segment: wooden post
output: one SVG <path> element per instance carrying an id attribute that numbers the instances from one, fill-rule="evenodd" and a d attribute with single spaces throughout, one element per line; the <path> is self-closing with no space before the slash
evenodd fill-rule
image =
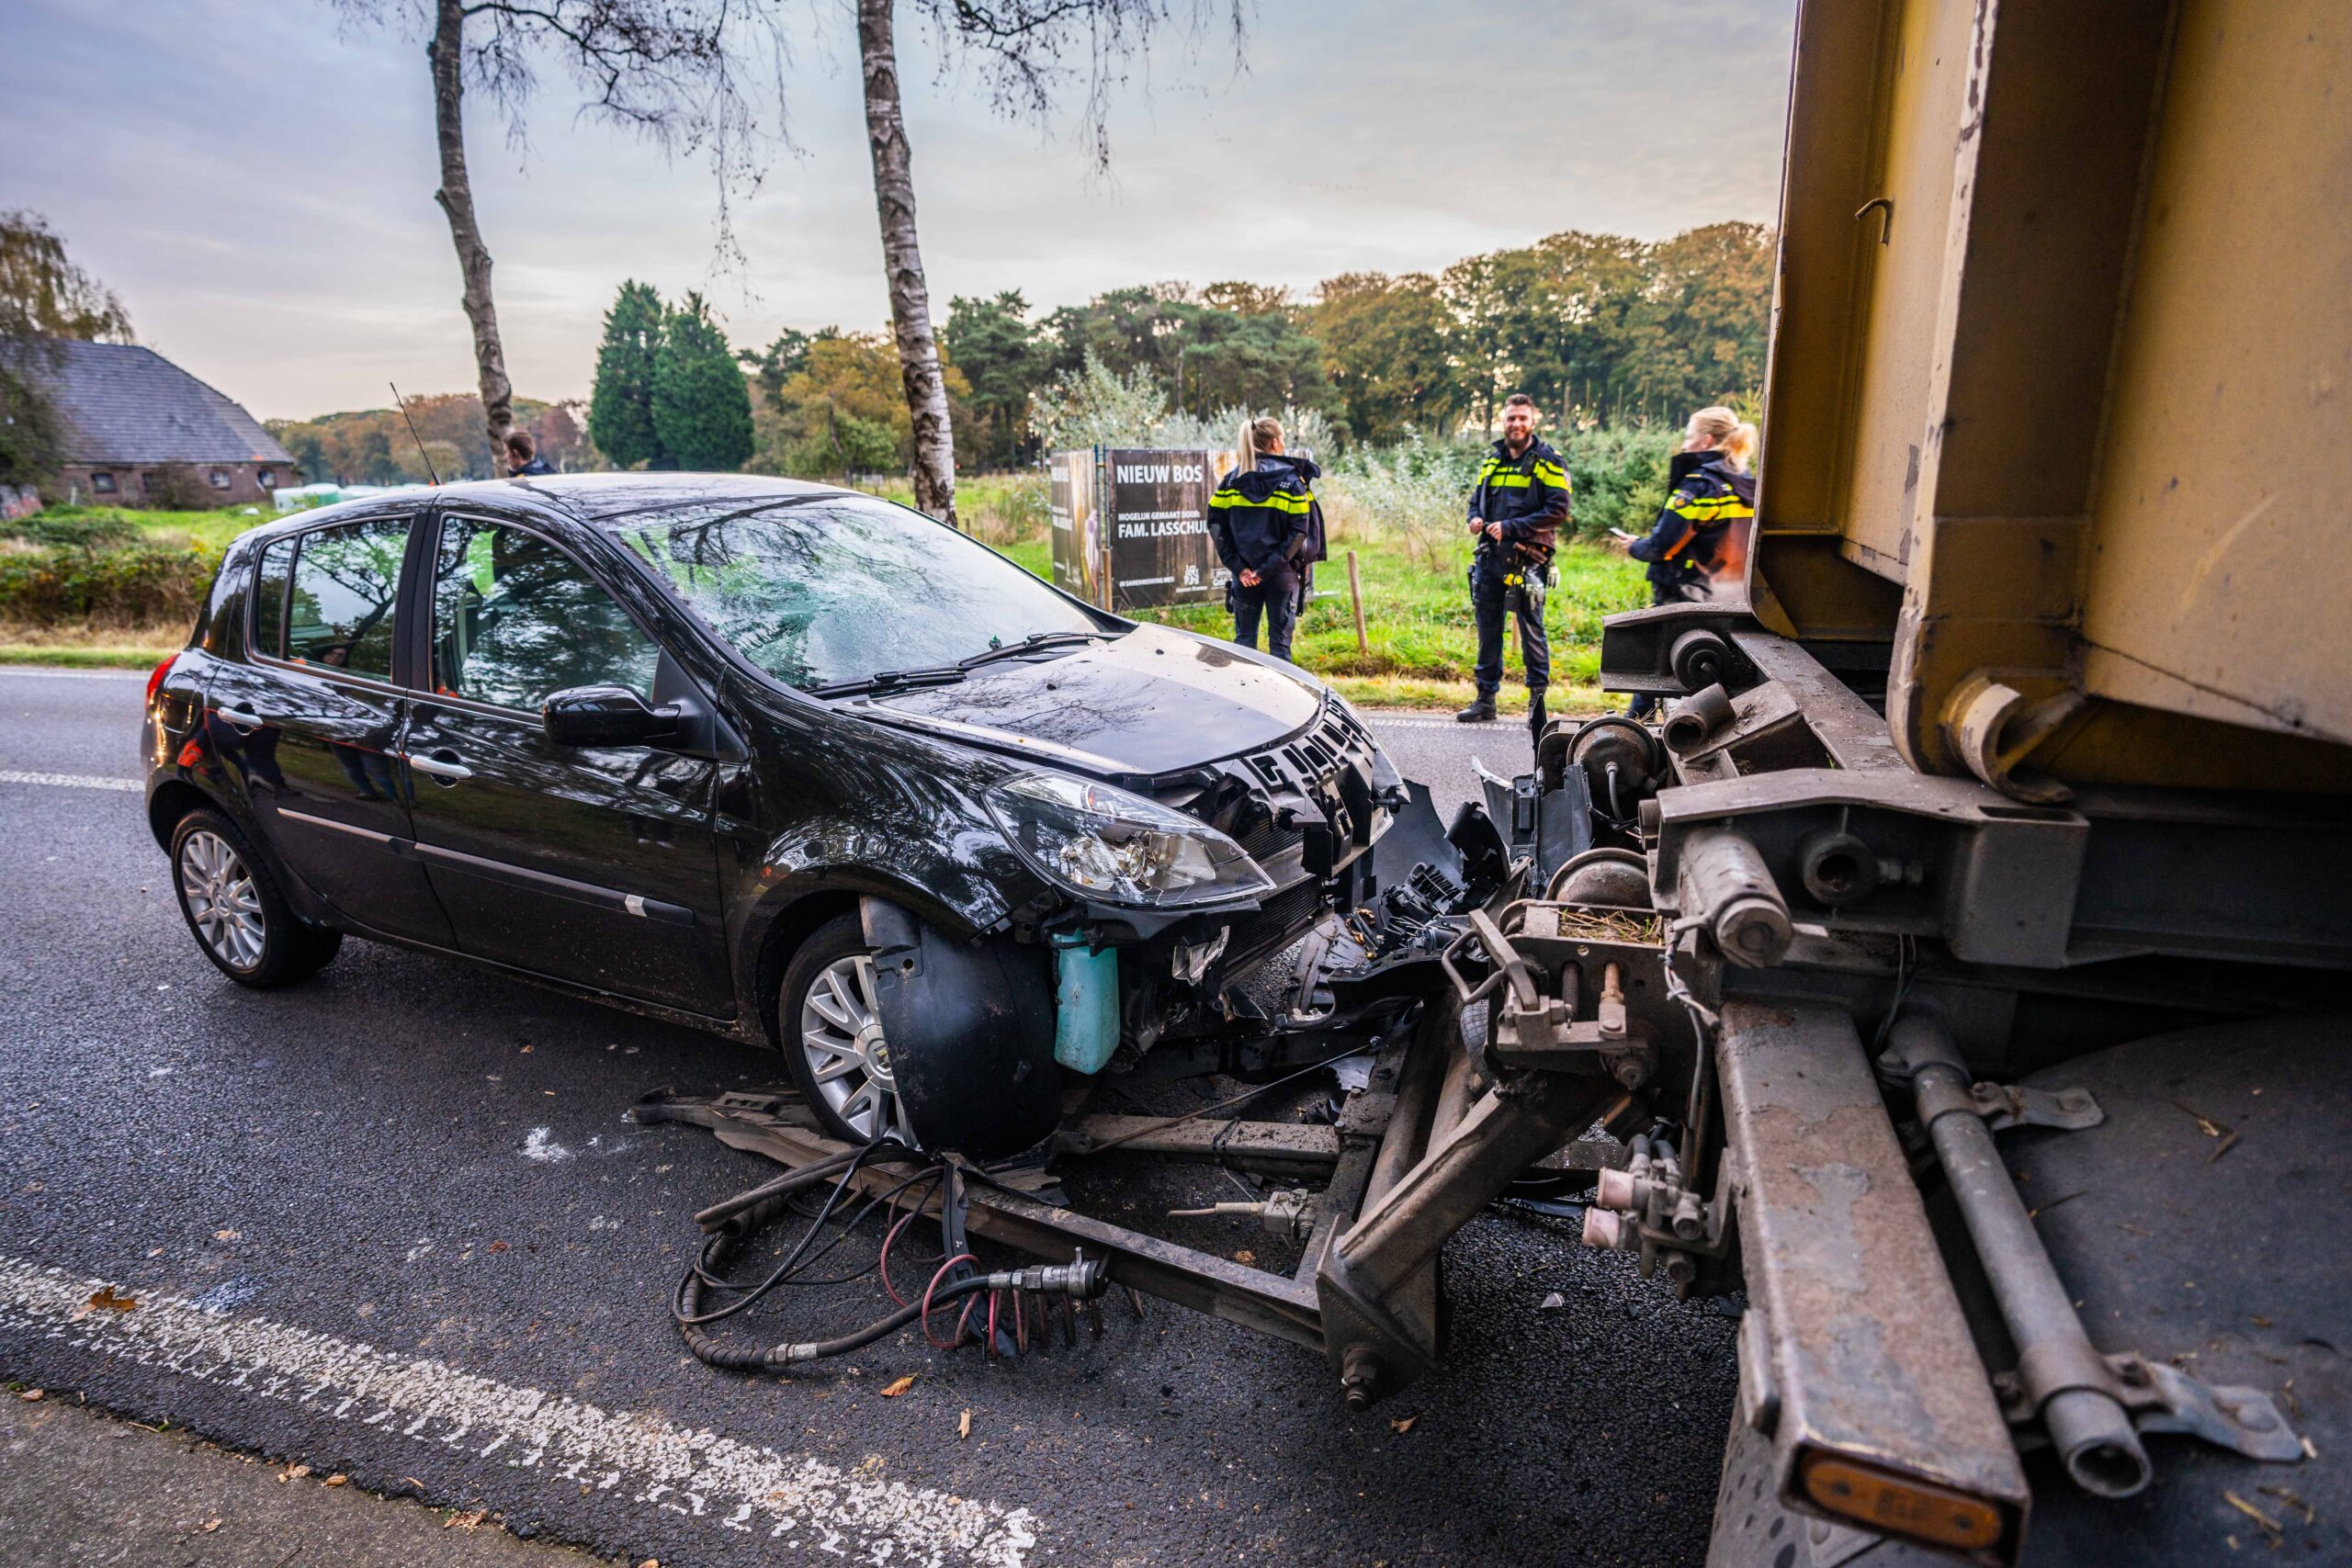
<path id="1" fill-rule="evenodd" d="M 1350 548 L 1347 553 L 1348 570 L 1355 631 L 1360 655 L 1368 655 L 1368 641 L 1362 596 L 1360 571 L 1356 551 Z"/>

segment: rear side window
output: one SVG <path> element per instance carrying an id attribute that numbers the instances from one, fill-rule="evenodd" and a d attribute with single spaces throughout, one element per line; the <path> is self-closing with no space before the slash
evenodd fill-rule
<path id="1" fill-rule="evenodd" d="M 257 572 L 254 614 L 254 639 L 251 652 L 276 658 L 284 656 L 284 633 L 287 584 L 296 543 L 290 536 L 269 544 L 261 554 Z"/>
<path id="2" fill-rule="evenodd" d="M 557 691 L 585 685 L 617 684 L 650 695 L 660 650 L 579 563 L 537 535 L 479 519 L 447 517 L 442 523 L 434 584 L 433 687 L 438 693 L 510 708 L 536 710 Z"/>
<path id="3" fill-rule="evenodd" d="M 390 680 L 396 593 L 409 525 L 405 518 L 374 520 L 319 529 L 300 536 L 287 604 L 286 657 L 293 662 L 322 666 L 384 681 Z"/>

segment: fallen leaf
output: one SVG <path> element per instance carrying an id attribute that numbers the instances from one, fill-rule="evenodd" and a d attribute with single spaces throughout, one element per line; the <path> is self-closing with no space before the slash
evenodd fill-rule
<path id="1" fill-rule="evenodd" d="M 241 1233 L 233 1229 L 223 1229 L 214 1232 L 214 1239 L 222 1242 L 234 1242 L 242 1239 Z"/>
<path id="2" fill-rule="evenodd" d="M 533 1054 L 535 1048 L 531 1045 L 526 1044 L 520 1048 L 519 1054 Z"/>
<path id="3" fill-rule="evenodd" d="M 134 1310 L 138 1304 L 135 1299 L 119 1293 L 110 1286 L 103 1286 L 90 1296 L 87 1303 L 91 1308 L 127 1312 Z"/>
<path id="4" fill-rule="evenodd" d="M 494 1253 L 503 1252 L 509 1249 L 509 1244 L 502 1240 L 493 1240 L 486 1248 L 487 1252 Z"/>
<path id="5" fill-rule="evenodd" d="M 465 1529 L 469 1531 L 478 1528 L 487 1517 L 487 1510 L 475 1510 L 462 1514 L 453 1513 L 445 1519 L 445 1529 L 454 1527 Z"/>
<path id="6" fill-rule="evenodd" d="M 967 1407 L 961 1414 L 958 1427 L 959 1440 L 968 1438 L 972 1427 L 972 1411 Z"/>
<path id="7" fill-rule="evenodd" d="M 1402 1435 L 1408 1432 L 1419 1420 L 1418 1415 L 1390 1420 L 1389 1424 L 1394 1434 Z"/>
<path id="8" fill-rule="evenodd" d="M 36 1388 L 22 1392 L 19 1396 L 23 1402 L 40 1402 L 45 1396 L 45 1390 Z"/>
<path id="9" fill-rule="evenodd" d="M 348 1483 L 348 1478 L 346 1474 L 338 1472 L 326 1477 L 322 1484 L 329 1487 L 340 1487 Z"/>
<path id="10" fill-rule="evenodd" d="M 1253 1266 L 1256 1261 L 1254 1252 L 1247 1248 L 1237 1250 L 1234 1256 L 1236 1261 L 1246 1266 Z"/>
<path id="11" fill-rule="evenodd" d="M 881 1390 L 881 1396 L 888 1398 L 894 1398 L 902 1395 L 913 1387 L 917 1380 L 914 1375 L 906 1375 L 899 1378 Z"/>
<path id="12" fill-rule="evenodd" d="M 203 1522 L 200 1528 L 206 1533 L 217 1531 L 222 1523 L 221 1519 L 215 1517 Z"/>

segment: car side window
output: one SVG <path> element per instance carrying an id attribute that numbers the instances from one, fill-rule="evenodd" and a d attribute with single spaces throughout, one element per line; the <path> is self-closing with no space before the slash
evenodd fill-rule
<path id="1" fill-rule="evenodd" d="M 253 624 L 254 637 L 251 651 L 274 658 L 284 657 L 285 608 L 288 581 L 297 540 L 291 536 L 270 543 L 261 553 L 257 569 Z"/>
<path id="2" fill-rule="evenodd" d="M 300 536 L 286 606 L 286 658 L 292 662 L 327 667 L 379 680 L 390 681 L 399 574 L 410 528 L 407 518 L 385 518 L 321 528 Z"/>
<path id="3" fill-rule="evenodd" d="M 619 685 L 650 695 L 659 649 L 579 564 L 551 543 L 525 530 L 478 519 L 446 516 L 441 525 L 434 584 L 433 687 L 438 694 L 534 712 L 555 692 L 585 685 Z"/>

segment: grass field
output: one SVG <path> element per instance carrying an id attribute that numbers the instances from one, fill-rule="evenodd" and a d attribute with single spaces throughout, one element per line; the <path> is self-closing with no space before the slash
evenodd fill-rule
<path id="1" fill-rule="evenodd" d="M 1469 558 L 1466 538 L 1432 566 L 1397 536 L 1357 525 L 1331 540 L 1333 558 L 1317 569 L 1317 592 L 1295 637 L 1295 658 L 1360 704 L 1419 707 L 1458 706 L 1471 696 L 1476 641 L 1464 575 Z M 1559 553 L 1545 617 L 1552 639 L 1555 689 L 1583 707 L 1602 700 L 1594 689 L 1602 617 L 1648 602 L 1641 567 L 1607 550 L 1572 544 Z M 38 626 L 0 618 L 0 662 L 148 668 L 186 641 L 184 624 Z M 959 483 L 959 505 L 968 526 L 1025 569 L 1049 577 L 1050 562 L 1037 481 L 1023 477 L 967 479 Z M 55 507 L 36 515 L 40 521 L 78 524 L 115 520 L 133 530 L 141 545 L 217 551 L 235 535 L 265 519 L 235 510 L 193 513 Z M 1231 622 L 1220 605 L 1136 612 L 1136 615 L 1219 637 L 1231 636 Z M 1368 648 L 1358 650 L 1350 604 L 1345 554 L 1356 550 L 1363 584 Z M 1523 710 L 1524 695 L 1515 636 L 1506 636 L 1505 709 Z M 906 500 L 901 486 L 880 491 L 893 500 Z"/>

